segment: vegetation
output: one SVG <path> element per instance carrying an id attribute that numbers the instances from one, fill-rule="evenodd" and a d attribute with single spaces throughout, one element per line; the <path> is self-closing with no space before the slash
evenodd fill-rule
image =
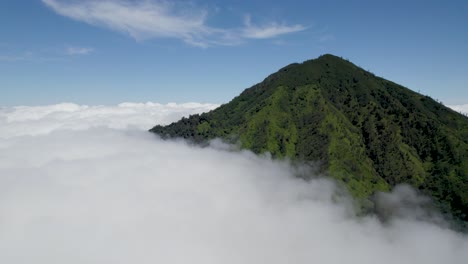
<path id="1" fill-rule="evenodd" d="M 343 183 L 355 197 L 367 198 L 377 191 L 385 191 L 400 183 L 407 183 L 433 197 L 443 211 L 452 213 L 458 220 L 466 223 L 468 219 L 468 118 L 447 108 L 432 99 L 374 75 L 334 55 L 324 55 L 316 59 L 299 64 L 292 64 L 267 77 L 264 81 L 248 89 L 228 103 L 210 112 L 185 118 L 167 126 L 156 126 L 150 130 L 164 137 L 181 137 L 200 143 L 215 138 L 221 138 L 257 153 L 269 152 L 276 158 L 288 158 L 301 161 L 320 161 L 321 170 Z"/>

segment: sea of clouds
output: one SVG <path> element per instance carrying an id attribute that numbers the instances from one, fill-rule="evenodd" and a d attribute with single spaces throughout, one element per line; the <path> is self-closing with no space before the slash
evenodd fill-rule
<path id="1" fill-rule="evenodd" d="M 465 115 L 468 115 L 468 104 L 464 104 L 460 105 L 451 105 L 447 106 L 449 107 L 456 111 Z"/>
<path id="2" fill-rule="evenodd" d="M 185 115 L 207 111 L 217 106 L 209 104 L 140 104 L 126 103 L 115 106 L 85 106 L 66 104 L 36 107 L 20 107 L 0 108 L 0 263 L 17 264 L 76 264 L 81 263 L 92 264 L 201 263 L 205 264 L 236 263 L 357 263 L 361 264 L 372 263 L 465 263 L 468 259 L 468 237 L 429 221 L 422 221 L 420 210 L 416 208 L 408 210 L 408 205 L 425 199 L 405 186 L 398 187 L 393 193 L 381 195 L 382 204 L 405 209 L 383 224 L 376 216 L 356 217 L 351 199 L 339 193 L 334 183 L 319 177 L 307 182 L 294 176 L 301 170 L 284 161 L 273 161 L 267 156 L 257 156 L 247 151 L 234 151 L 218 142 L 207 148 L 194 147 L 180 140 L 164 141 L 146 131 L 156 124 L 167 124 Z"/>

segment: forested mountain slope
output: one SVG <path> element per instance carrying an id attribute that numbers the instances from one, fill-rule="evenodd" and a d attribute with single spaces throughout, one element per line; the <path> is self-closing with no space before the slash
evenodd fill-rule
<path id="1" fill-rule="evenodd" d="M 300 161 L 318 161 L 321 165 L 321 170 L 346 185 L 354 197 L 367 198 L 377 190 L 384 191 L 399 183 L 407 183 L 433 197 L 443 211 L 452 213 L 459 220 L 468 221 L 468 118 L 455 112 L 430 98 L 372 74 L 341 58 L 331 55 L 324 55 L 316 59 L 299 64 L 292 64 L 267 77 L 264 81 L 244 91 L 230 102 L 210 112 L 185 118 L 167 126 L 156 126 L 149 130 L 164 137 L 180 137 L 200 143 L 215 138 L 221 138 L 229 142 L 240 143 L 241 147 L 258 153 L 269 152 L 276 158 L 288 157 Z"/>

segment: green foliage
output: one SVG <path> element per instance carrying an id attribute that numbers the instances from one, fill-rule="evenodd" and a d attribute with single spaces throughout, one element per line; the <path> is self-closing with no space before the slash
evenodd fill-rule
<path id="1" fill-rule="evenodd" d="M 181 137 L 200 143 L 218 137 L 258 153 L 269 152 L 276 158 L 288 158 L 300 161 L 320 161 L 322 171 L 346 185 L 353 196 L 365 198 L 380 190 L 388 190 L 398 183 L 407 183 L 433 197 L 444 211 L 453 213 L 460 221 L 468 221 L 468 118 L 447 108 L 428 97 L 381 78 L 333 55 L 323 55 L 317 59 L 298 64 L 292 64 L 267 77 L 264 81 L 246 90 L 230 102 L 208 113 L 190 116 L 167 126 L 157 126 L 150 130 L 164 137 Z"/>

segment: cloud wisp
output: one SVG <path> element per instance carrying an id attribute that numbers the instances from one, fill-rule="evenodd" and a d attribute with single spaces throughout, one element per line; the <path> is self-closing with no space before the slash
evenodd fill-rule
<path id="1" fill-rule="evenodd" d="M 33 57 L 33 53 L 29 51 L 25 52 L 21 53 L 23 54 L 18 54 L 14 55 L 10 54 L 4 55 L 0 55 L 0 62 L 13 62 L 26 61 L 30 61 Z"/>
<path id="2" fill-rule="evenodd" d="M 251 21 L 251 16 L 246 16 L 244 22 L 245 26 L 242 30 L 242 36 L 246 38 L 255 39 L 267 39 L 276 37 L 281 35 L 299 32 L 305 30 L 306 28 L 305 26 L 298 24 L 290 26 L 284 24 L 280 24 L 273 22 L 273 23 L 262 26 L 253 25 Z"/>
<path id="3" fill-rule="evenodd" d="M 71 104 L 61 104 L 56 106 L 0 108 L 0 262 L 13 264 L 26 263 L 91 263 L 217 263 L 329 263 L 389 264 L 400 263 L 462 263 L 468 259 L 468 237 L 432 223 L 419 221 L 417 217 L 397 217 L 383 225 L 375 216 L 356 218 L 349 198 L 338 192 L 333 182 L 318 178 L 307 182 L 293 176 L 299 172 L 287 162 L 276 161 L 247 152 L 233 152 L 214 143 L 211 147 L 198 148 L 179 141 L 163 141 L 152 134 L 134 127 L 146 127 L 147 119 L 164 123 L 177 120 L 181 112 L 202 112 L 208 107 L 200 105 L 166 105 L 154 106 L 160 113 L 142 110 L 153 106 L 145 104 L 125 104 L 114 107 L 88 107 Z M 400 201 L 416 200 L 415 206 L 422 200 L 406 189 L 400 189 L 392 194 L 381 196 L 382 205 L 389 204 L 395 209 Z M 128 112 L 139 112 L 141 119 L 128 118 Z M 403 210 L 399 213 L 405 216 L 411 215 L 414 210 Z M 18 134 L 4 133 L 8 126 Z M 95 127 L 97 119 L 102 126 Z"/>
<path id="4" fill-rule="evenodd" d="M 26 60 L 26 57 L 24 56 L 7 55 L 0 55 L 0 62 L 13 62 L 22 61 Z"/>
<path id="5" fill-rule="evenodd" d="M 94 50 L 93 48 L 83 47 L 69 47 L 66 49 L 66 53 L 69 55 L 87 55 L 93 52 L 94 52 Z"/>
<path id="6" fill-rule="evenodd" d="M 307 29 L 300 24 L 290 26 L 285 24 L 272 23 L 262 26 L 253 25 L 249 18 L 244 27 L 231 29 L 214 27 L 207 25 L 208 11 L 191 5 L 164 1 L 126 1 L 122 0 L 116 1 L 105 0 L 101 1 L 78 1 L 70 2 L 58 0 L 41 0 L 45 4 L 59 14 L 75 20 L 106 28 L 129 35 L 138 41 L 153 38 L 170 38 L 179 39 L 190 45 L 204 47 L 219 45 L 235 45 L 241 43 L 246 39 L 261 39 L 274 38 L 282 35 L 301 31 Z"/>
<path id="7" fill-rule="evenodd" d="M 51 47 L 43 49 L 36 49 L 34 50 L 10 52 L 10 54 L 0 55 L 0 62 L 6 62 L 10 63 L 21 62 L 39 62 L 56 61 L 64 59 L 65 56 L 80 56 L 87 55 L 93 53 L 96 49 L 89 47 L 69 46 L 67 47 Z"/>

